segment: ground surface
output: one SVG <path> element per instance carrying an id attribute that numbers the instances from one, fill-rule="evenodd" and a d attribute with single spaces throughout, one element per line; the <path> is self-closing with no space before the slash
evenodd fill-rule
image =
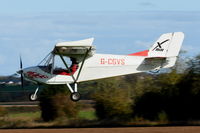
<path id="1" fill-rule="evenodd" d="M 6 129 L 0 130 L 0 133 L 200 133 L 200 126 L 185 126 L 181 127 L 137 127 L 119 128 L 77 128 L 55 129 Z"/>

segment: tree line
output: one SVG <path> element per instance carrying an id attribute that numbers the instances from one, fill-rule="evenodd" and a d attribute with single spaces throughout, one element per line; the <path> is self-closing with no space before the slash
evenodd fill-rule
<path id="1" fill-rule="evenodd" d="M 192 59 L 188 61 L 186 67 L 180 67 L 182 62 L 179 60 L 178 64 L 167 72 L 163 72 L 158 74 L 144 73 L 131 75 L 88 82 L 80 84 L 80 89 L 84 95 L 83 96 L 84 99 L 91 99 L 95 101 L 95 106 L 96 114 L 99 120 L 116 120 L 125 121 L 137 119 L 152 120 L 182 121 L 193 120 L 200 120 L 200 105 L 199 107 L 200 99 L 200 56 L 197 56 Z M 69 100 L 69 94 L 63 86 L 49 86 L 42 91 L 40 99 L 40 105 L 42 112 L 42 118 L 46 121 L 54 120 L 58 117 L 75 117 L 77 114 L 77 104 Z M 181 68 L 185 68 L 184 69 L 180 71 Z"/>

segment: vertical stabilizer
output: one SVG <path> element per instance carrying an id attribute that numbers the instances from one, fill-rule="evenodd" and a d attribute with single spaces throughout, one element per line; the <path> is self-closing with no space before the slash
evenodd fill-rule
<path id="1" fill-rule="evenodd" d="M 184 37 L 184 34 L 181 32 L 175 32 L 173 33 L 167 33 L 160 36 L 160 37 L 149 50 L 148 55 L 148 57 L 174 57 L 178 56 Z"/>

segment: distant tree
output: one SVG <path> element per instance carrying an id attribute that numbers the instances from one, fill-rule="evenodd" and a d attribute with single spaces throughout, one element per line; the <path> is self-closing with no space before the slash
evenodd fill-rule
<path id="1" fill-rule="evenodd" d="M 42 91 L 40 95 L 40 106 L 42 113 L 41 112 L 41 117 L 42 117 L 44 121 L 50 121 L 54 120 L 58 118 L 65 117 L 67 118 L 76 117 L 78 112 L 77 105 L 76 103 L 71 101 L 69 97 L 69 92 L 68 94 L 66 87 L 62 85 L 52 85 L 50 86 L 46 86 Z"/>
<path id="2" fill-rule="evenodd" d="M 135 93 L 133 109 L 134 110 L 133 115 L 135 117 L 141 117 L 145 119 L 154 120 L 158 120 L 159 118 L 160 113 L 161 113 L 165 112 L 168 116 L 167 112 L 166 112 L 170 105 L 172 101 L 171 100 L 175 98 L 179 92 L 179 90 L 176 85 L 177 85 L 182 78 L 183 74 L 179 73 L 176 72 L 176 69 L 172 69 L 171 72 L 166 73 L 162 73 L 154 75 L 146 75 L 146 76 L 142 78 L 144 79 L 139 81 L 134 89 Z"/>
<path id="3" fill-rule="evenodd" d="M 174 121 L 185 120 L 200 120 L 200 105 L 199 107 L 200 99 L 200 56 L 197 56 L 188 62 L 187 68 L 186 70 L 184 66 L 185 71 L 180 72 L 176 67 L 172 68 L 170 73 L 163 73 L 150 77 L 150 81 L 147 77 L 142 81 L 138 82 L 136 88 L 135 87 L 136 92 L 135 103 L 133 107 L 134 112 L 134 116 L 139 116 L 151 120 L 157 120 L 160 113 L 164 112 L 166 115 L 168 120 Z"/>
<path id="4" fill-rule="evenodd" d="M 199 115 L 200 109 L 200 105 L 199 107 L 200 99 L 200 55 L 199 55 L 192 59 L 188 62 L 188 66 L 189 66 L 185 73 L 183 77 L 177 85 L 178 89 L 179 88 L 178 94 L 175 99 L 174 97 L 173 103 L 171 107 L 175 107 L 176 109 L 176 111 L 169 110 L 169 112 L 171 119 L 176 120 L 199 120 L 200 118 L 200 113 Z"/>
<path id="5" fill-rule="evenodd" d="M 132 101 L 130 96 L 129 93 L 130 92 L 128 88 L 123 88 L 120 86 L 120 78 L 119 80 L 116 78 L 111 78 L 113 79 L 109 79 L 99 80 L 96 84 L 96 91 L 94 95 L 94 100 L 96 101 L 95 110 L 96 108 L 96 113 L 99 119 L 102 120 L 125 120 L 130 119 L 130 118 L 132 111 L 131 109 Z M 123 84 L 123 83 L 121 84 L 122 86 Z"/>

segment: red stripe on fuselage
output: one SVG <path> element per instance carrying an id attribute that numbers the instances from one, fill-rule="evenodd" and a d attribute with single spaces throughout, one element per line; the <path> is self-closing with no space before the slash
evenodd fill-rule
<path id="1" fill-rule="evenodd" d="M 149 50 L 144 50 L 146 51 L 136 52 L 138 53 L 127 54 L 130 56 L 148 56 L 148 54 Z"/>

